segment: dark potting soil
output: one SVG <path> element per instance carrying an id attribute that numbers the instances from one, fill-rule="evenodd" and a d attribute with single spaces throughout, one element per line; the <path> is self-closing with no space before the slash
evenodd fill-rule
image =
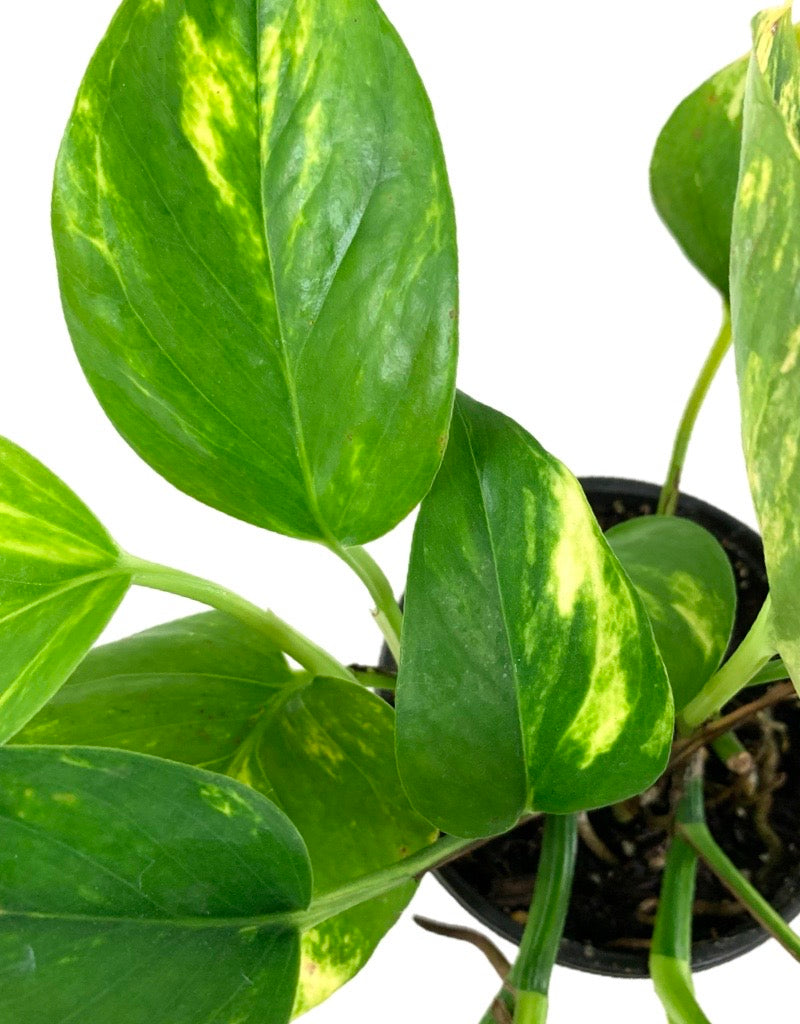
<path id="1" fill-rule="evenodd" d="M 605 954 L 607 971 L 644 975 L 668 838 L 671 792 L 667 776 L 640 799 L 619 808 L 606 808 L 590 813 L 583 822 L 573 892 L 564 937 L 581 946 L 590 970 L 592 957 Z M 758 767 L 759 787 L 755 792 L 712 755 L 706 761 L 706 806 L 709 828 L 727 854 L 768 900 L 786 905 L 800 890 L 800 743 L 788 739 L 800 737 L 800 711 L 797 702 L 786 702 L 761 713 L 756 720 L 738 728 L 736 733 L 752 754 Z M 519 937 L 531 899 L 543 824 L 536 819 L 470 853 L 445 869 L 451 886 L 454 874 L 511 921 L 504 930 Z M 731 647 L 739 644 L 762 605 L 767 586 L 762 553 L 736 523 L 716 514 L 706 506 L 684 498 L 678 510 L 714 532 L 729 555 L 737 582 L 739 606 Z M 751 920 L 703 864 L 698 871 L 693 939 L 716 941 L 754 927 Z M 653 513 L 655 493 L 645 485 L 649 498 L 612 491 L 606 481 L 584 481 L 588 496 L 603 529 L 634 517 Z M 759 695 L 758 689 L 748 689 L 738 703 L 749 702 Z"/>

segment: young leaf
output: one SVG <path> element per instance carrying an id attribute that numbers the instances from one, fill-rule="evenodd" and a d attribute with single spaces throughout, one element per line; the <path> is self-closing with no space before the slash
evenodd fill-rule
<path id="1" fill-rule="evenodd" d="M 796 584 L 800 575 L 800 462 L 797 433 L 791 429 L 800 405 L 800 297 L 796 284 L 800 257 L 800 132 L 797 125 L 800 102 L 800 55 L 790 20 L 790 7 L 766 11 L 754 20 L 754 54 L 750 63 L 745 98 L 742 164 L 733 224 L 732 275 L 732 319 L 742 413 L 743 441 L 750 485 L 763 538 L 772 602 L 772 622 L 778 649 L 796 685 L 800 682 L 800 593 Z"/>
<path id="2" fill-rule="evenodd" d="M 79 358 L 95 392 L 115 426 L 143 458 L 183 491 L 234 516 L 290 535 L 353 544 L 379 536 L 403 518 L 427 491 L 442 457 L 454 394 L 457 286 L 454 218 L 444 162 L 428 99 L 404 46 L 373 0 L 207 0 L 125 0 L 87 70 L 58 159 L 54 197 L 54 234 L 65 313 Z"/>
<path id="3" fill-rule="evenodd" d="M 315 895 L 395 862 L 432 841 L 433 828 L 413 811 L 401 787 L 394 758 L 394 713 L 388 705 L 356 684 L 290 675 L 284 661 L 257 635 L 219 613 L 207 613 L 154 629 L 93 651 L 65 687 L 15 739 L 16 744 L 53 743 L 124 747 L 225 772 L 259 790 L 283 808 L 304 837 L 313 865 Z M 301 1013 L 324 999 L 361 969 L 415 891 L 413 882 L 345 912 L 303 934 L 300 979 L 294 1010 Z"/>
<path id="4" fill-rule="evenodd" d="M 681 102 L 665 124 L 656 143 L 650 167 L 651 194 L 658 213 L 689 259 L 726 298 L 729 293 L 729 269 L 732 215 L 738 175 L 742 127 L 742 106 L 748 61 L 746 57 L 734 62 L 711 77 Z"/>
<path id="5" fill-rule="evenodd" d="M 707 530 L 691 521 L 673 516 L 649 516 L 631 520 L 609 530 L 605 537 L 644 601 L 669 678 L 677 711 L 681 711 L 696 695 L 719 666 L 730 640 L 736 609 L 736 587 L 730 562 L 721 546 Z"/>
<path id="6" fill-rule="evenodd" d="M 119 551 L 110 537 L 79 499 L 54 475 L 30 455 L 6 439 L 0 438 L 0 665 L 0 743 L 14 735 L 52 696 L 87 652 L 112 615 L 127 590 L 131 579 L 118 564 Z"/>
<path id="7" fill-rule="evenodd" d="M 562 813 L 616 801 L 642 789 L 662 771 L 671 741 L 673 711 L 668 682 L 644 607 L 603 537 L 575 478 L 514 422 L 460 394 L 444 464 L 421 509 L 414 536 L 407 587 L 402 652 L 397 691 L 398 762 L 403 781 L 417 809 L 444 830 L 458 836 L 486 835 L 510 828 L 527 808 Z"/>
<path id="8" fill-rule="evenodd" d="M 3 913 L 0 917 L 0 1019 L 26 1024 L 75 1019 L 84 1024 L 206 1024 L 223 1020 L 249 1024 L 285 1024 L 289 1019 L 298 973 L 299 935 L 290 913 L 308 907 L 311 893 L 310 865 L 301 839 L 281 810 L 247 787 L 211 773 L 127 752 L 68 747 L 6 748 L 0 751 L 0 883 L 3 893 Z"/>

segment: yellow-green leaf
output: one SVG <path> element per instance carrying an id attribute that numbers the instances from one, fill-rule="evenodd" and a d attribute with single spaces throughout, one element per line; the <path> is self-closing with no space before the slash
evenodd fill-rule
<path id="1" fill-rule="evenodd" d="M 79 359 L 105 411 L 128 442 L 168 480 L 195 497 L 241 519 L 292 535 L 345 544 L 361 543 L 387 531 L 408 513 L 428 490 L 444 451 L 454 392 L 457 298 L 454 215 L 442 152 L 427 96 L 403 45 L 374 0 L 125 0 L 88 68 L 60 151 L 55 178 L 53 225 L 64 310 Z"/>
<path id="2" fill-rule="evenodd" d="M 110 537 L 79 499 L 38 461 L 10 441 L 0 438 L 0 743 L 14 735 L 60 687 L 100 634 L 130 585 L 130 577 L 119 564 L 119 551 Z"/>
<path id="3" fill-rule="evenodd" d="M 745 96 L 742 160 L 733 224 L 731 309 L 742 412 L 742 432 L 749 479 L 763 540 L 772 600 L 772 624 L 778 649 L 795 683 L 800 685 L 800 517 L 800 442 L 796 428 L 800 406 L 800 107 L 800 50 L 791 23 L 791 9 L 789 5 L 765 11 L 754 20 L 754 52 L 750 62 Z"/>

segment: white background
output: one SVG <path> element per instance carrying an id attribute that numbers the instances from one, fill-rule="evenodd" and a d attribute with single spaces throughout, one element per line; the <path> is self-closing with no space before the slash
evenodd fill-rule
<path id="1" fill-rule="evenodd" d="M 673 0 L 669 3 L 586 3 L 539 5 L 512 0 L 386 0 L 385 8 L 407 42 L 431 94 L 448 158 L 459 222 L 462 296 L 461 388 L 515 417 L 576 472 L 661 480 L 682 403 L 718 327 L 721 306 L 715 294 L 682 258 L 650 206 L 646 172 L 655 135 L 677 101 L 710 73 L 748 49 L 752 0 Z M 379 642 L 361 586 L 326 551 L 256 530 L 203 507 L 171 488 L 133 454 L 109 426 L 79 372 L 61 316 L 49 236 L 50 170 L 81 74 L 116 5 L 114 0 L 43 0 L 4 5 L 0 77 L 3 133 L 0 172 L 2 290 L 0 382 L 0 431 L 25 446 L 68 481 L 129 551 L 216 579 L 275 610 L 345 660 L 372 660 Z M 497 983 L 475 950 L 420 933 L 406 915 L 356 981 L 306 1018 L 310 1024 L 477 1021 Z M 741 458 L 733 367 L 724 367 L 702 414 L 685 473 L 686 489 L 753 523 Z M 798 983 L 797 965 L 772 944 L 740 962 L 698 977 L 698 993 L 712 1020 L 749 1021 L 791 996 Z M 608 981 L 557 969 L 551 986 L 551 1024 L 581 1020 L 589 1006 L 596 1021 L 635 1024 L 664 1019 L 647 982 Z M 189 611 L 187 604 L 149 591 L 130 596 L 108 632 L 115 637 Z M 402 587 L 411 522 L 372 547 L 398 589 Z M 421 887 L 414 909 L 450 922 L 467 918 L 430 878 Z M 776 986 L 764 1004 L 767 980 Z"/>

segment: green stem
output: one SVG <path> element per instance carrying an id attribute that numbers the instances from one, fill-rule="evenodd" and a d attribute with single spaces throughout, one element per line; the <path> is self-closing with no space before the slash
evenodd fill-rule
<path id="1" fill-rule="evenodd" d="M 729 309 L 726 304 L 722 327 L 703 366 L 685 407 L 674 443 L 671 459 L 666 480 L 661 492 L 657 508 L 657 514 L 674 514 L 678 503 L 680 479 L 690 440 L 700 409 L 718 369 L 731 344 L 731 325 Z"/>
<path id="2" fill-rule="evenodd" d="M 365 585 L 376 606 L 375 615 L 376 621 L 396 662 L 399 664 L 400 650 L 400 639 L 402 627 L 403 615 L 394 595 L 391 585 L 381 569 L 363 547 L 347 547 L 331 545 L 331 549 L 352 569 Z"/>
<path id="3" fill-rule="evenodd" d="M 714 753 L 728 770 L 745 780 L 750 790 L 757 779 L 757 773 L 753 757 L 738 737 L 735 732 L 729 731 L 714 738 L 710 745 Z"/>
<path id="4" fill-rule="evenodd" d="M 264 635 L 273 643 L 315 676 L 324 676 L 354 681 L 353 674 L 331 655 L 270 611 L 264 610 L 237 594 L 220 585 L 194 575 L 124 554 L 122 563 L 132 576 L 132 582 L 137 585 L 182 596 L 210 606 L 231 615 Z"/>
<path id="5" fill-rule="evenodd" d="M 725 886 L 760 925 L 772 935 L 795 959 L 800 960 L 800 938 L 774 909 L 747 880 L 719 847 L 704 822 L 679 822 L 678 827 L 681 836 L 703 860 Z"/>
<path id="6" fill-rule="evenodd" d="M 720 711 L 723 706 L 736 695 L 769 660 L 775 652 L 771 619 L 771 603 L 769 594 L 752 627 L 738 648 L 679 715 L 679 730 L 684 733 L 689 732 Z"/>
<path id="7" fill-rule="evenodd" d="M 695 998 L 691 973 L 692 918 L 697 864 L 697 855 L 689 844 L 676 834 L 671 843 L 667 854 L 649 960 L 649 969 L 657 994 L 663 1005 L 671 1024 L 710 1024 Z M 702 758 L 694 758 L 687 771 L 686 789 L 678 809 L 678 817 L 689 821 L 704 820 L 702 768 Z"/>
<path id="8" fill-rule="evenodd" d="M 375 897 L 380 896 L 436 867 L 445 863 L 476 845 L 475 839 L 461 839 L 445 835 L 431 845 L 388 867 L 357 879 L 329 893 L 317 897 L 305 913 L 303 929 L 312 928 L 334 916 Z"/>
<path id="9" fill-rule="evenodd" d="M 545 819 L 541 851 L 532 901 L 516 960 L 509 973 L 507 986 L 502 989 L 497 999 L 513 1016 L 514 1024 L 544 1024 L 547 1018 L 549 981 L 558 951 L 571 895 L 577 849 L 577 815 L 548 815 Z M 494 1021 L 494 1015 L 491 1007 L 482 1020 L 482 1024 Z"/>
<path id="10" fill-rule="evenodd" d="M 509 979 L 517 994 L 514 1024 L 531 1024 L 545 1021 L 549 983 L 562 935 L 571 894 L 577 847 L 577 814 L 564 815 L 546 815 L 541 852 L 532 901 L 518 956 L 512 968 Z"/>

